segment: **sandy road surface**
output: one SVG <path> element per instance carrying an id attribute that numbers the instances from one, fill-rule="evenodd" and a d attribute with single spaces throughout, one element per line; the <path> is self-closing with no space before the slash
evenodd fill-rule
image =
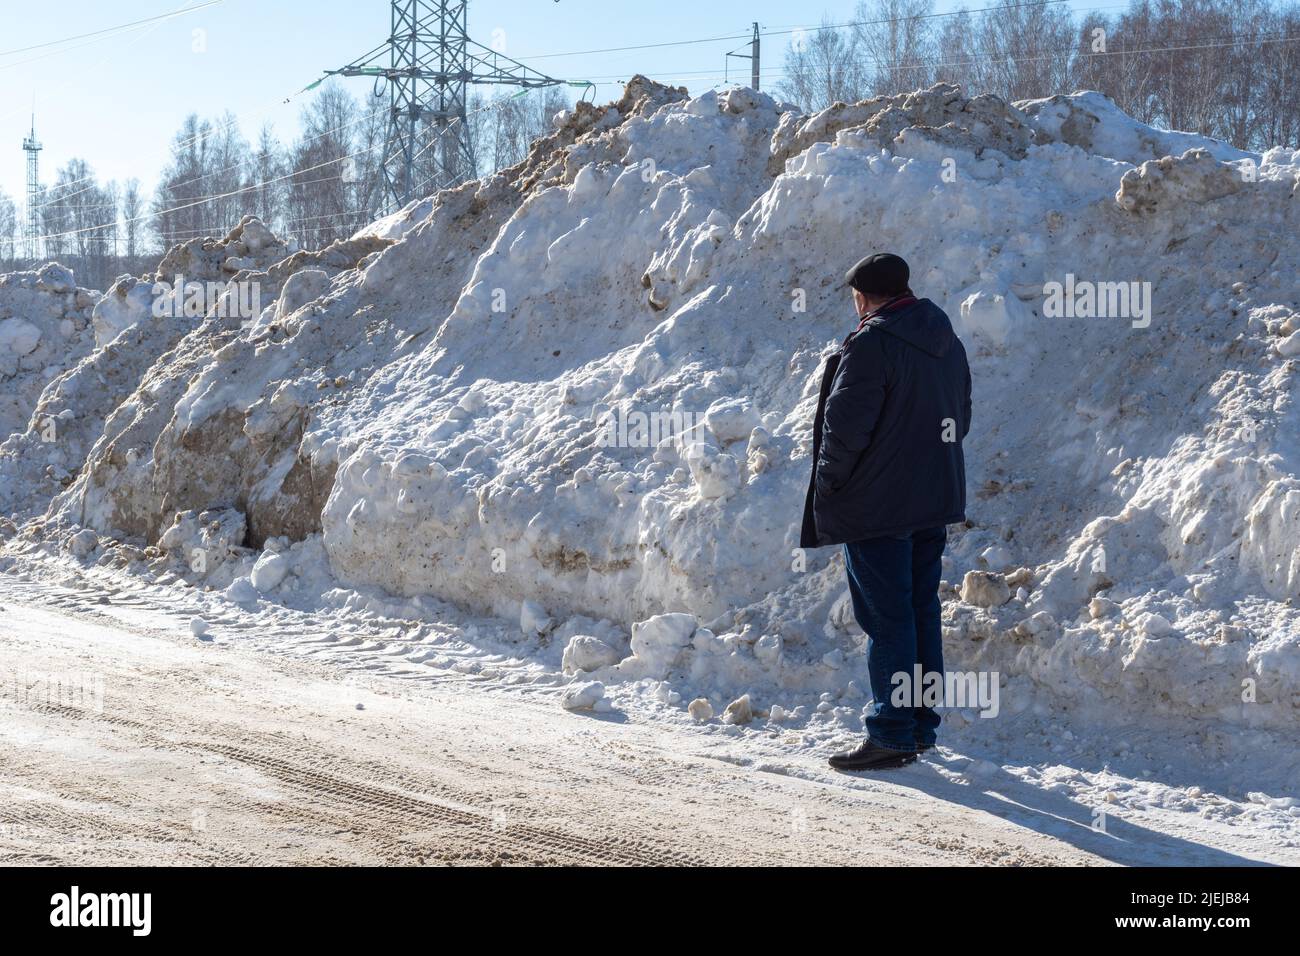
<path id="1" fill-rule="evenodd" d="M 414 685 L 383 677 L 340 680 L 330 667 L 201 640 L 116 619 L 108 609 L 40 607 L 27 594 L 19 604 L 0 598 L 0 859 L 10 863 L 175 864 L 330 863 L 685 864 L 1076 863 L 1105 861 L 1065 841 L 891 781 L 853 779 L 850 786 L 725 762 L 699 753 L 696 739 L 679 729 L 562 712 L 552 702 L 487 691 L 452 674 L 444 682 Z"/>

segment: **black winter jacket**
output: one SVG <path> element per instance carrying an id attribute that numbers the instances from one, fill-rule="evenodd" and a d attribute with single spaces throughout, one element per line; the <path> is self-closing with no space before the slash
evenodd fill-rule
<path id="1" fill-rule="evenodd" d="M 807 492 L 800 547 L 822 547 L 965 521 L 965 471 L 962 443 L 969 431 L 971 416 L 971 378 L 965 350 L 943 309 L 922 298 L 869 318 L 826 362 L 814 427 L 813 471 Z"/>

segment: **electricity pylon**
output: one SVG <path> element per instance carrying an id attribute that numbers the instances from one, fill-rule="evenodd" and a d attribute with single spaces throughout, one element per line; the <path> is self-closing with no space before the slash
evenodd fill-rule
<path id="1" fill-rule="evenodd" d="M 34 261 L 39 255 L 38 247 L 40 232 L 39 204 L 40 193 L 38 155 L 43 146 L 36 138 L 34 130 L 34 114 L 33 112 L 31 134 L 23 140 L 23 149 L 27 155 L 26 207 L 25 214 L 24 235 L 25 255 L 28 260 Z"/>
<path id="2" fill-rule="evenodd" d="M 382 211 L 392 212 L 415 198 L 415 189 L 427 185 L 429 193 L 476 177 L 477 167 L 467 124 L 466 93 L 469 84 L 502 85 L 530 89 L 560 85 L 565 82 L 540 73 L 470 38 L 467 32 L 467 0 L 391 0 L 391 32 L 387 42 L 341 69 L 326 71 L 328 75 L 369 76 L 386 81 L 391 92 L 382 167 Z M 433 174 L 416 181 L 416 160 L 428 155 Z M 377 65 L 387 52 L 388 66 Z M 420 135 L 426 128 L 432 133 L 427 137 Z"/>

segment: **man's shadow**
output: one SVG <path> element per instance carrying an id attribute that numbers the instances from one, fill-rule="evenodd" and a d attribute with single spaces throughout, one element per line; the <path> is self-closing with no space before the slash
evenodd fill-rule
<path id="1" fill-rule="evenodd" d="M 1020 780 L 998 765 L 983 762 L 990 770 L 966 777 L 968 784 L 947 778 L 929 761 L 920 761 L 900 773 L 890 774 L 887 781 L 916 789 L 934 797 L 999 816 L 1019 826 L 1060 839 L 1083 851 L 1123 865 L 1206 866 L 1263 866 L 1272 865 L 1165 833 L 1151 830 L 1123 819 L 1119 812 L 1105 812 L 1101 822 L 1091 808 L 1066 796 Z"/>

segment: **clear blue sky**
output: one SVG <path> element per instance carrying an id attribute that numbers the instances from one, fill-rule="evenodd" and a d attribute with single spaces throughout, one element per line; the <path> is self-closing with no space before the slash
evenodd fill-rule
<path id="1" fill-rule="evenodd" d="M 244 136 L 252 139 L 263 121 L 271 121 L 282 141 L 291 140 L 298 130 L 298 116 L 310 93 L 283 103 L 327 68 L 340 66 L 380 44 L 389 29 L 389 0 L 226 0 L 181 16 L 102 36 L 17 52 L 8 52 L 167 13 L 206 0 L 0 0 L 0 188 L 21 204 L 25 177 L 22 145 L 35 95 L 42 182 L 53 183 L 56 169 L 75 156 L 87 160 L 102 181 L 135 177 L 150 189 L 167 158 L 172 137 L 188 112 L 211 118 L 229 110 L 239 116 Z M 506 53 L 556 77 L 597 81 L 600 102 L 619 95 L 619 81 L 638 71 L 700 90 L 721 84 L 725 52 L 743 41 L 726 41 L 580 56 L 552 56 L 576 51 L 743 34 L 756 19 L 766 31 L 816 25 L 825 14 L 835 21 L 851 20 L 856 0 L 714 2 L 707 0 L 475 0 L 470 5 L 470 34 L 485 44 L 502 37 Z M 765 40 L 765 85 L 777 81 L 788 36 Z M 345 81 L 357 96 L 370 87 L 367 80 Z M 1100 7 L 1109 0 L 1077 0 L 1075 7 Z M 201 31 L 206 51 L 193 50 L 195 31 Z M 956 0 L 938 0 L 937 10 L 955 9 Z M 993 0 L 968 0 L 967 7 L 982 7 Z M 733 68 L 748 76 L 745 62 L 733 61 Z"/>

